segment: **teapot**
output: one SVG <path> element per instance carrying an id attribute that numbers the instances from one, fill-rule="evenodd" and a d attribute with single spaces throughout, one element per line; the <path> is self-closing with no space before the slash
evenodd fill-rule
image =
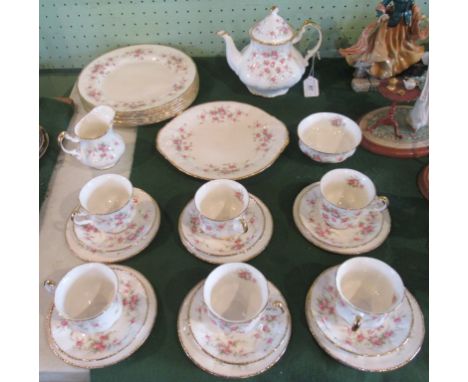
<path id="1" fill-rule="evenodd" d="M 220 31 L 216 33 L 225 40 L 227 61 L 230 67 L 253 94 L 271 98 L 284 94 L 301 79 L 310 58 L 316 54 L 322 43 L 322 33 L 319 25 L 307 19 L 297 33 L 278 13 L 279 8 L 275 6 L 271 8 L 271 13 L 252 27 L 249 32 L 251 42 L 240 53 L 236 47 L 231 36 L 226 31 Z M 305 58 L 293 45 L 300 41 L 307 27 L 311 27 L 317 30 L 319 36 L 318 41 L 314 47 L 307 51 Z"/>

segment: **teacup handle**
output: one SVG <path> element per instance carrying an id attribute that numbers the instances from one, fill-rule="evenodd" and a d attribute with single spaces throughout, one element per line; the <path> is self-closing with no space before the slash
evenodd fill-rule
<path id="1" fill-rule="evenodd" d="M 65 147 L 63 141 L 66 139 L 74 143 L 80 143 L 80 139 L 77 137 L 70 135 L 67 131 L 63 131 L 58 135 L 57 140 L 59 144 L 59 145 L 64 152 L 73 156 L 77 158 L 78 159 L 80 159 L 81 155 L 78 149 L 74 149 L 70 150 L 66 148 Z"/>
<path id="2" fill-rule="evenodd" d="M 283 302 L 278 300 L 276 300 L 272 302 L 272 306 L 275 308 L 279 309 L 281 312 L 281 314 L 284 314 L 286 311 Z"/>
<path id="3" fill-rule="evenodd" d="M 373 211 L 380 212 L 388 208 L 389 204 L 389 199 L 385 196 L 377 196 L 371 203 L 368 207 L 368 210 Z"/>
<path id="4" fill-rule="evenodd" d="M 48 279 L 43 282 L 43 287 L 48 293 L 53 294 L 55 293 L 56 287 L 57 285 L 55 281 Z"/>
<path id="5" fill-rule="evenodd" d="M 356 331 L 360 328 L 362 321 L 362 316 L 358 315 L 355 318 L 355 319 L 351 328 L 351 329 L 354 333 Z"/>
<path id="6" fill-rule="evenodd" d="M 82 211 L 76 210 L 72 212 L 71 216 L 71 220 L 72 220 L 74 224 L 81 225 L 91 224 L 93 223 L 92 219 L 90 219 L 89 215 Z"/>
<path id="7" fill-rule="evenodd" d="M 244 234 L 248 232 L 248 225 L 245 219 L 243 218 L 241 218 L 240 221 L 243 231 L 243 235 Z"/>

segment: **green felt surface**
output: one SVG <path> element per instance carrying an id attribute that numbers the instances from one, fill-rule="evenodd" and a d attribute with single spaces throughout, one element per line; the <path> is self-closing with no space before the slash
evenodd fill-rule
<path id="1" fill-rule="evenodd" d="M 317 164 L 301 153 L 297 144 L 296 128 L 301 119 L 314 112 L 329 111 L 341 113 L 355 119 L 372 109 L 386 105 L 387 101 L 376 93 L 354 93 L 350 87 L 352 70 L 341 60 L 323 60 L 317 63 L 316 70 L 320 78 L 321 92 L 319 98 L 303 98 L 302 84 L 298 84 L 285 95 L 271 100 L 251 95 L 230 69 L 223 58 L 196 59 L 200 77 L 200 92 L 195 104 L 218 100 L 232 100 L 255 105 L 283 121 L 290 131 L 290 144 L 274 165 L 264 172 L 241 182 L 268 206 L 274 219 L 274 233 L 270 243 L 264 252 L 250 262 L 281 290 L 287 301 L 292 317 L 292 336 L 286 353 L 274 367 L 263 374 L 249 379 L 257 381 L 406 381 L 415 382 L 428 380 L 428 333 L 420 354 L 408 365 L 398 370 L 381 374 L 361 372 L 340 364 L 322 351 L 310 333 L 306 321 L 304 307 L 306 294 L 314 279 L 326 268 L 339 264 L 349 257 L 329 253 L 315 247 L 301 236 L 293 221 L 292 208 L 295 197 L 305 186 L 320 179 L 323 174 L 331 169 L 348 167 L 364 172 L 375 182 L 379 194 L 389 196 L 392 227 L 389 238 L 377 249 L 367 254 L 387 262 L 399 272 L 405 284 L 420 303 L 428 325 L 428 203 L 421 195 L 417 187 L 417 176 L 429 159 L 396 159 L 376 155 L 359 148 L 353 157 L 340 164 Z M 142 272 L 155 288 L 158 300 L 158 316 L 152 333 L 144 345 L 128 359 L 114 366 L 90 371 L 92 382 L 140 381 L 212 381 L 221 379 L 199 370 L 184 354 L 177 337 L 177 317 L 179 308 L 185 296 L 196 283 L 207 276 L 214 266 L 200 261 L 185 250 L 178 237 L 177 225 L 180 212 L 203 182 L 181 173 L 162 157 L 155 149 L 155 137 L 164 122 L 153 126 L 139 128 L 131 179 L 134 185 L 145 190 L 157 200 L 162 212 L 160 231 L 150 246 L 139 255 L 123 263 Z"/>
<path id="2" fill-rule="evenodd" d="M 60 132 L 67 129 L 70 120 L 73 114 L 73 106 L 61 102 L 54 99 L 42 97 L 39 101 L 39 123 L 46 131 L 49 137 L 49 145 L 44 155 L 39 160 L 39 205 L 41 206 L 45 198 L 48 189 L 48 185 L 60 151 L 56 138 Z"/>

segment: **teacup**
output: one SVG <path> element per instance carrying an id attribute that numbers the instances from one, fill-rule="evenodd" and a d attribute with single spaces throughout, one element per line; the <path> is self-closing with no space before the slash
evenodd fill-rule
<path id="1" fill-rule="evenodd" d="M 44 286 L 49 292 L 54 293 L 54 304 L 57 311 L 62 318 L 68 321 L 68 324 L 75 330 L 89 334 L 100 332 L 107 330 L 120 318 L 122 311 L 122 303 L 120 295 L 118 291 L 118 278 L 115 272 L 108 266 L 98 263 L 87 263 L 76 267 L 71 270 L 62 278 L 57 286 L 54 281 L 48 280 L 44 281 Z"/>
<path id="2" fill-rule="evenodd" d="M 79 121 L 74 128 L 74 136 L 65 131 L 61 132 L 58 137 L 58 142 L 62 150 L 66 153 L 76 157 L 79 161 L 88 166 L 98 169 L 106 169 L 112 167 L 119 161 L 125 150 L 125 144 L 121 136 L 114 131 L 112 124 L 115 115 L 115 111 L 111 107 L 102 105 L 96 107 Z M 64 145 L 64 139 L 78 144 L 78 148 L 72 149 L 67 149 Z"/>
<path id="3" fill-rule="evenodd" d="M 133 187 L 130 181 L 123 176 L 115 174 L 105 174 L 94 178 L 87 182 L 82 188 L 79 195 L 80 208 L 72 214 L 72 219 L 75 224 L 80 225 L 90 224 L 102 231 L 108 233 L 118 233 L 124 231 L 132 220 L 135 214 L 135 204 L 132 197 L 133 193 Z"/>
<path id="4" fill-rule="evenodd" d="M 269 295 L 268 282 L 261 272 L 252 266 L 245 263 L 226 263 L 214 269 L 205 281 L 203 289 L 203 298 L 208 310 L 208 315 L 212 320 L 220 329 L 228 331 L 234 331 L 238 333 L 245 333 L 255 328 L 261 318 L 262 314 L 266 309 L 269 301 Z M 281 313 L 285 312 L 280 301 L 273 302 L 273 307 L 281 309 Z"/>
<path id="5" fill-rule="evenodd" d="M 347 117 L 336 113 L 323 112 L 310 115 L 301 121 L 297 129 L 299 140 L 299 146 L 302 152 L 314 160 L 320 162 L 336 163 L 341 162 L 353 155 L 362 138 L 361 129 L 354 121 Z"/>
<path id="6" fill-rule="evenodd" d="M 341 300 L 336 306 L 337 314 L 347 321 L 353 331 L 363 328 L 369 329 L 377 327 L 381 325 L 389 313 L 395 310 L 403 301 L 405 290 L 402 280 L 396 271 L 384 262 L 370 257 L 357 257 L 346 261 L 339 266 L 336 275 L 336 285 L 339 296 Z"/>
<path id="7" fill-rule="evenodd" d="M 374 185 L 370 178 L 360 172 L 350 169 L 336 169 L 328 172 L 321 178 L 320 183 L 321 200 L 320 207 L 320 212 L 323 219 L 330 227 L 337 229 L 345 229 L 351 226 L 360 215 L 365 212 L 379 212 L 385 210 L 389 204 L 388 198 L 381 196 L 376 196 L 376 190 Z"/>
<path id="8" fill-rule="evenodd" d="M 201 229 L 207 234 L 215 238 L 222 239 L 229 238 L 247 232 L 248 226 L 244 216 L 250 200 L 249 194 L 245 188 L 239 183 L 232 180 L 222 179 L 218 179 L 206 183 L 197 190 L 194 200 L 196 208 L 199 214 Z"/>

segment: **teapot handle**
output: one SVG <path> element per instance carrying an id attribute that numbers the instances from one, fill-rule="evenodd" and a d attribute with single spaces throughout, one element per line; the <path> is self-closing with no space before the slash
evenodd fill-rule
<path id="1" fill-rule="evenodd" d="M 315 46 L 307 51 L 306 55 L 304 58 L 306 62 L 313 56 L 317 53 L 322 43 L 322 33 L 320 25 L 310 20 L 305 20 L 303 25 L 299 31 L 296 36 L 292 41 L 293 45 L 300 41 L 307 27 L 311 27 L 317 30 L 319 37 L 317 42 Z"/>

